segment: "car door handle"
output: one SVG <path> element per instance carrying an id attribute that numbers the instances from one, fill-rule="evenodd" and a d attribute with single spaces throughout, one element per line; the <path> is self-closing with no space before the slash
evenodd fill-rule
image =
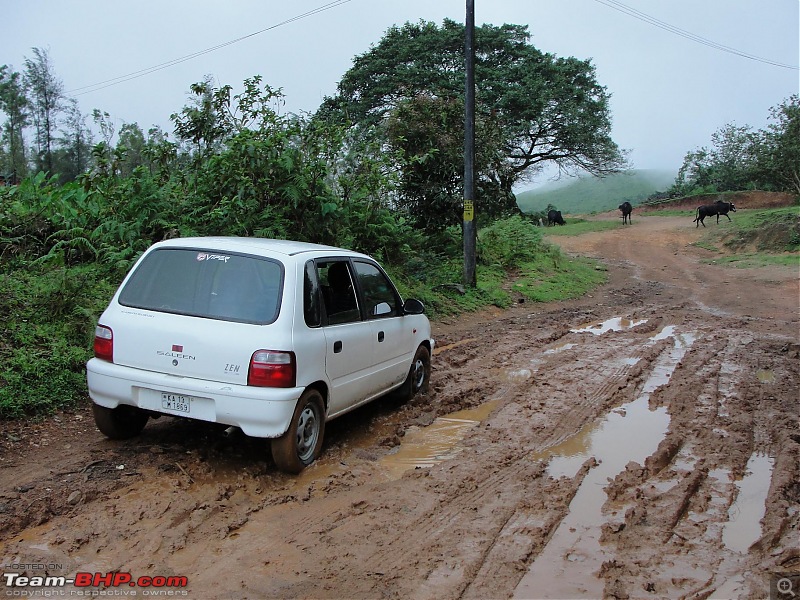
<path id="1" fill-rule="evenodd" d="M 383 342 L 385 337 L 385 335 L 383 331 L 379 331 L 377 335 L 378 342 Z"/>
<path id="2" fill-rule="evenodd" d="M 342 341 L 335 341 L 333 345 L 333 349 L 334 353 L 339 353 L 343 350 L 343 345 Z"/>

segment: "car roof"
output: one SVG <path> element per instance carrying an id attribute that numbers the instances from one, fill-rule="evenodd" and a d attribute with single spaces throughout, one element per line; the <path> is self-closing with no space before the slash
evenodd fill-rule
<path id="1" fill-rule="evenodd" d="M 360 253 L 336 247 L 299 241 L 259 238 L 239 237 L 211 236 L 209 237 L 198 237 L 176 238 L 156 243 L 153 247 L 194 248 L 205 250 L 256 253 L 262 253 L 267 252 L 292 256 L 303 253 L 315 252 L 320 253 L 344 253 L 350 256 L 359 256 L 368 257 Z"/>

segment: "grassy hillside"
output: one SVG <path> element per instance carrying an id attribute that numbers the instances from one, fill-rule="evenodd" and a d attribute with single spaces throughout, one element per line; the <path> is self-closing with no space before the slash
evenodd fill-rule
<path id="1" fill-rule="evenodd" d="M 517 202 L 521 210 L 526 213 L 543 211 L 550 203 L 565 214 L 585 214 L 615 209 L 625 200 L 634 205 L 644 202 L 651 193 L 664 190 L 673 184 L 676 174 L 670 171 L 652 170 L 634 170 L 602 179 L 587 177 L 556 182 L 542 187 L 517 194 Z"/>

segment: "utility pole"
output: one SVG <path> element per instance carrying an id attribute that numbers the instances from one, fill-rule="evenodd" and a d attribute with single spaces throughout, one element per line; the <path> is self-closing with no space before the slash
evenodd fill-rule
<path id="1" fill-rule="evenodd" d="M 463 218 L 464 275 L 464 286 L 476 287 L 477 283 L 476 272 L 476 243 L 477 237 L 475 219 L 474 193 L 475 95 L 474 68 L 474 0 L 466 0 L 465 47 L 465 66 L 466 78 L 465 101 L 465 134 L 464 157 L 464 195 Z"/>

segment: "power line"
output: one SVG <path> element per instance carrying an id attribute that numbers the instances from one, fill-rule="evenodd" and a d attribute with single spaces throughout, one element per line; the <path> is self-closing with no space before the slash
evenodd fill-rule
<path id="1" fill-rule="evenodd" d="M 717 43 L 662 21 L 626 5 L 616 0 L 595 0 L 595 1 L 608 7 L 665 30 L 685 38 L 707 46 L 752 60 L 783 68 L 795 70 L 800 70 L 800 67 L 766 59 L 749 54 L 734 48 Z"/>
<path id="2" fill-rule="evenodd" d="M 218 45 L 150 67 L 124 75 L 71 90 L 66 93 L 78 96 L 97 91 L 153 73 L 215 51 L 282 26 L 314 15 L 342 5 L 353 0 L 335 0 L 326 4 L 299 15 L 295 16 L 276 24 Z"/>

